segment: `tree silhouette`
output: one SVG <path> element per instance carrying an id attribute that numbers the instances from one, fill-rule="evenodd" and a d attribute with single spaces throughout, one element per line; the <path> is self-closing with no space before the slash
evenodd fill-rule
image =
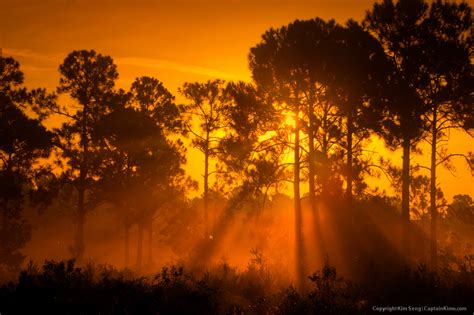
<path id="1" fill-rule="evenodd" d="M 422 48 L 420 44 L 424 35 L 421 26 L 428 12 L 428 5 L 422 0 L 411 1 L 401 0 L 395 3 L 391 0 L 385 0 L 381 3 L 375 3 L 371 11 L 368 11 L 364 21 L 364 25 L 368 31 L 375 35 L 384 48 L 393 65 L 393 71 L 387 77 L 388 88 L 387 95 L 389 113 L 382 122 L 383 128 L 382 135 L 390 148 L 403 147 L 402 186 L 402 216 L 403 226 L 402 245 L 407 253 L 407 257 L 410 257 L 409 245 L 410 241 L 410 234 L 409 230 L 410 224 L 409 196 L 410 186 L 410 150 L 415 147 L 423 133 L 424 127 L 421 117 L 425 110 L 421 96 L 417 93 L 417 89 L 422 88 L 426 77 L 422 66 L 425 62 Z"/>
<path id="2" fill-rule="evenodd" d="M 204 154 L 203 193 L 204 207 L 204 232 L 205 238 L 210 238 L 210 233 L 208 208 L 209 206 L 209 178 L 212 173 L 209 169 L 210 158 L 215 157 L 217 145 L 221 137 L 219 133 L 225 128 L 224 117 L 225 107 L 227 106 L 228 98 L 225 92 L 224 82 L 220 80 L 216 80 L 203 83 L 185 83 L 178 91 L 190 102 L 185 108 L 187 116 L 187 127 L 192 137 L 192 145 Z"/>
<path id="3" fill-rule="evenodd" d="M 450 206 L 448 213 L 448 218 L 455 218 L 467 224 L 474 225 L 474 201 L 471 196 L 463 194 L 465 195 L 457 195 L 453 196 L 453 201 Z"/>
<path id="4" fill-rule="evenodd" d="M 316 215 L 316 179 L 320 186 L 320 193 L 323 198 L 337 194 L 340 183 L 338 179 L 337 160 L 341 159 L 342 153 L 339 147 L 344 135 L 343 118 L 347 119 L 347 164 L 349 169 L 346 173 L 348 197 L 352 199 L 352 177 L 353 149 L 352 138 L 354 134 L 361 134 L 366 130 L 369 113 L 367 103 L 369 96 L 374 94 L 376 81 L 380 76 L 374 69 L 382 63 L 384 53 L 377 41 L 352 21 L 345 30 L 332 20 L 327 22 L 317 18 L 305 21 L 298 20 L 277 30 L 271 29 L 263 35 L 262 43 L 251 49 L 250 61 L 253 77 L 262 92 L 279 104 L 279 112 L 290 111 L 294 117 L 295 124 L 294 167 L 294 183 L 295 211 L 298 219 L 301 206 L 299 200 L 300 169 L 307 161 L 308 168 L 309 198 L 311 207 L 315 217 L 315 228 L 319 231 L 318 215 Z M 306 151 L 299 140 L 299 129 L 307 134 L 308 143 Z M 307 160 L 301 159 L 300 150 L 307 153 Z"/>
<path id="5" fill-rule="evenodd" d="M 132 106 L 149 115 L 164 132 L 171 133 L 181 133 L 185 132 L 182 114 L 184 110 L 183 106 L 177 105 L 175 102 L 175 97 L 164 86 L 158 79 L 151 77 L 144 76 L 138 78 L 133 82 L 130 90 Z"/>
<path id="6" fill-rule="evenodd" d="M 95 149 L 91 137 L 94 125 L 108 110 L 107 106 L 118 75 L 116 67 L 111 57 L 98 54 L 93 50 L 74 51 L 67 56 L 59 69 L 61 75 L 58 89 L 58 93 L 68 93 L 77 103 L 75 108 L 56 107 L 53 111 L 68 118 L 59 132 L 61 143 L 60 147 L 62 156 L 67 162 L 66 177 L 74 183 L 77 193 L 77 205 L 76 216 L 77 228 L 74 246 L 70 249 L 77 258 L 82 258 L 85 249 L 84 236 L 84 228 L 86 213 L 93 206 L 88 202 L 93 199 L 89 192 L 93 182 L 92 167 L 97 165 L 91 158 L 92 153 Z"/>
<path id="7" fill-rule="evenodd" d="M 31 225 L 21 216 L 28 200 L 33 201 L 38 204 L 41 200 L 41 196 L 34 196 L 37 192 L 42 193 L 41 180 L 50 173 L 46 165 L 35 165 L 42 158 L 47 158 L 50 154 L 52 143 L 52 133 L 46 130 L 41 120 L 28 117 L 26 113 L 30 111 L 43 111 L 48 106 L 55 101 L 54 95 L 49 95 L 43 90 L 28 91 L 20 86 L 23 84 L 23 75 L 18 62 L 11 58 L 0 57 L 0 209 L 1 213 L 0 230 L 0 271 L 5 272 L 18 269 L 25 257 L 20 251 L 31 238 Z"/>
<path id="8" fill-rule="evenodd" d="M 391 1 L 386 1 L 381 4 L 375 4 L 372 13 L 367 13 L 366 26 L 375 33 L 385 47 L 397 70 L 398 82 L 412 91 L 406 93 L 413 95 L 406 100 L 407 104 L 411 104 L 411 110 L 399 110 L 405 107 L 400 102 L 395 112 L 401 119 L 397 130 L 403 139 L 404 156 L 403 183 L 402 209 L 406 226 L 409 220 L 409 195 L 409 166 L 410 144 L 415 145 L 425 128 L 430 130 L 431 160 L 430 171 L 431 175 L 430 202 L 431 224 L 431 263 L 433 270 L 437 269 L 436 229 L 437 207 L 436 167 L 449 159 L 452 155 L 441 154 L 438 150 L 438 145 L 446 130 L 472 121 L 472 98 L 469 87 L 472 81 L 471 59 L 472 53 L 472 19 L 470 7 L 466 4 L 456 4 L 433 2 L 430 7 L 425 1 L 400 1 L 395 4 Z M 397 104 L 396 96 L 392 95 L 392 104 Z"/>
<path id="9" fill-rule="evenodd" d="M 295 221 L 297 268 L 297 283 L 302 288 L 304 281 L 304 258 L 302 232 L 301 195 L 300 197 L 301 148 L 300 133 L 307 123 L 308 142 L 309 190 L 310 202 L 313 212 L 316 213 L 315 188 L 315 151 L 314 142 L 317 138 L 316 133 L 322 123 L 317 121 L 316 112 L 316 106 L 323 96 L 327 87 L 320 80 L 325 74 L 325 65 L 321 60 L 321 56 L 328 53 L 331 48 L 328 39 L 329 35 L 337 26 L 334 21 L 326 22 L 318 18 L 313 20 L 303 21 L 296 21 L 277 30 L 271 29 L 263 35 L 261 43 L 251 49 L 249 58 L 252 76 L 258 87 L 267 98 L 278 104 L 277 110 L 281 112 L 290 112 L 293 117 L 294 125 L 294 149 L 293 185 Z M 302 117 L 306 114 L 306 122 Z M 323 181 L 325 186 L 327 181 Z"/>
<path id="10" fill-rule="evenodd" d="M 95 194 L 101 194 L 101 199 L 117 208 L 117 216 L 123 225 L 125 238 L 124 245 L 125 267 L 129 267 L 130 254 L 129 253 L 129 230 L 136 221 L 132 188 L 134 183 L 133 170 L 133 165 L 130 161 L 131 152 L 135 152 L 133 140 L 137 138 L 138 130 L 130 128 L 135 124 L 130 123 L 130 119 L 136 119 L 135 111 L 126 111 L 125 107 L 130 101 L 131 95 L 120 90 L 115 95 L 109 104 L 111 112 L 102 116 L 97 122 L 94 127 L 92 138 L 98 145 L 97 155 L 101 157 L 102 162 L 97 170 L 99 182 L 95 187 L 96 189 Z M 143 132 L 147 132 L 154 131 L 147 124 L 146 128 L 142 125 Z M 143 137 L 143 133 L 139 134 Z"/>
<path id="11" fill-rule="evenodd" d="M 157 211 L 164 211 L 171 208 L 169 197 L 173 196 L 177 199 L 188 190 L 194 189 L 195 183 L 185 176 L 181 167 L 186 161 L 186 148 L 181 140 L 173 140 L 173 136 L 187 133 L 186 127 L 183 120 L 184 108 L 175 103 L 175 98 L 163 85 L 160 81 L 155 78 L 149 77 L 140 77 L 133 82 L 130 91 L 132 96 L 131 101 L 132 107 L 149 116 L 159 130 L 151 133 L 151 135 L 157 134 L 155 140 L 158 143 L 162 142 L 159 152 L 155 153 L 154 183 L 150 185 L 154 189 L 150 197 L 153 197 L 154 203 L 153 207 L 149 210 L 145 220 L 148 232 L 148 263 L 152 263 L 153 220 Z M 150 147 L 148 149 L 141 147 L 142 152 L 150 151 Z M 142 222 L 138 229 L 141 229 L 145 222 Z M 138 270 L 140 265 L 137 262 Z"/>
<path id="12" fill-rule="evenodd" d="M 279 122 L 278 117 L 274 115 L 274 108 L 269 104 L 263 101 L 253 85 L 242 82 L 230 82 L 225 89 L 228 96 L 228 103 L 225 109 L 224 118 L 226 129 L 226 133 L 220 141 L 217 150 L 217 156 L 219 164 L 218 175 L 224 179 L 224 186 L 240 189 L 246 187 L 248 194 L 253 195 L 261 193 L 264 188 L 267 192 L 270 187 L 278 182 L 278 167 L 280 154 L 277 145 L 269 145 L 258 139 L 267 132 L 275 129 Z M 265 164 L 274 166 L 274 172 L 266 171 L 262 172 Z"/>
<path id="13" fill-rule="evenodd" d="M 281 166 L 282 146 L 269 139 L 265 141 L 260 141 L 261 137 L 265 137 L 266 133 L 275 129 L 279 122 L 278 116 L 274 115 L 273 106 L 263 101 L 253 85 L 245 82 L 229 82 L 224 90 L 226 103 L 221 109 L 221 117 L 225 132 L 218 140 L 215 147 L 216 169 L 216 189 L 211 192 L 212 207 L 214 220 L 212 230 L 212 238 L 200 242 L 192 260 L 205 265 L 222 242 L 222 238 L 235 221 L 235 215 L 242 211 L 246 211 L 249 217 L 258 218 L 262 212 L 271 186 L 275 187 L 281 184 L 285 169 Z"/>
<path id="14" fill-rule="evenodd" d="M 451 154 L 439 150 L 440 142 L 444 140 L 450 129 L 470 130 L 469 123 L 473 121 L 472 102 L 472 86 L 473 78 L 471 61 L 473 48 L 473 40 L 472 35 L 473 31 L 472 10 L 468 4 L 464 3 L 459 4 L 453 3 L 433 2 L 424 26 L 427 30 L 423 40 L 425 64 L 423 66 L 427 79 L 424 88 L 419 91 L 423 98 L 427 111 L 424 116 L 430 131 L 427 142 L 431 145 L 430 180 L 430 194 L 431 234 L 430 238 L 431 266 L 433 270 L 437 270 L 437 218 L 438 214 L 436 169 L 438 165 L 445 164 L 454 156 L 460 156 L 467 160 L 468 164 L 472 168 L 472 163 L 467 156 L 455 153 Z"/>
<path id="15" fill-rule="evenodd" d="M 346 154 L 346 164 L 344 173 L 346 178 L 346 197 L 350 203 L 353 197 L 353 180 L 358 177 L 357 170 L 361 171 L 360 162 L 356 158 L 360 158 L 362 141 L 370 136 L 369 130 L 376 128 L 383 111 L 377 106 L 380 102 L 380 91 L 384 81 L 387 69 L 387 63 L 384 52 L 378 41 L 362 28 L 357 22 L 350 20 L 345 27 L 332 35 L 336 47 L 327 59 L 329 76 L 328 87 L 328 98 L 337 105 L 339 114 L 344 118 L 345 127 L 343 132 L 345 136 L 343 143 Z"/>
<path id="16" fill-rule="evenodd" d="M 185 149 L 181 141 L 172 140 L 168 136 L 179 130 L 180 120 L 180 113 L 178 108 L 174 103 L 174 98 L 156 78 L 142 77 L 135 80 L 129 93 L 119 93 L 113 105 L 113 110 L 102 118 L 97 124 L 95 136 L 103 148 L 101 154 L 104 161 L 100 177 L 104 193 L 109 196 L 109 201 L 121 208 L 119 212 L 125 229 L 125 264 L 129 263 L 128 235 L 130 227 L 135 223 L 138 228 L 137 260 L 136 269 L 140 272 L 143 262 L 143 231 L 148 230 L 148 264 L 152 259 L 153 221 L 157 211 L 164 211 L 169 207 L 170 197 L 179 191 L 192 188 L 192 183 L 187 180 L 181 167 L 185 162 Z"/>

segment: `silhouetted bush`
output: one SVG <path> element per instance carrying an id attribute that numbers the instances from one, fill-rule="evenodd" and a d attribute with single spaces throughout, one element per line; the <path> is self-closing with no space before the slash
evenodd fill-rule
<path id="1" fill-rule="evenodd" d="M 435 275 L 422 265 L 418 269 L 388 272 L 371 282 L 357 283 L 338 277 L 336 269 L 327 263 L 322 269 L 309 276 L 305 294 L 290 286 L 286 287 L 276 283 L 274 278 L 258 260 L 252 260 L 245 271 L 240 272 L 224 263 L 198 276 L 178 266 L 166 266 L 153 278 L 135 278 L 130 271 L 119 271 L 109 266 L 97 266 L 90 264 L 80 267 L 71 261 L 47 261 L 41 268 L 31 263 L 20 274 L 17 281 L 4 284 L 0 290 L 1 314 L 366 314 L 373 313 L 372 306 L 399 305 L 434 305 L 463 306 L 472 311 L 474 291 L 474 273 L 467 269 L 462 270 L 444 269 Z"/>

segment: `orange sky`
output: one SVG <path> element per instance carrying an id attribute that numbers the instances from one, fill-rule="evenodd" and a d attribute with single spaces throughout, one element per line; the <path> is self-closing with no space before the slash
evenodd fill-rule
<path id="1" fill-rule="evenodd" d="M 372 0 L 161 0 L 114 1 L 86 0 L 0 0 L 0 45 L 3 49 L 3 54 L 12 56 L 19 60 L 25 73 L 26 84 L 30 87 L 45 87 L 53 91 L 59 80 L 58 66 L 69 52 L 76 49 L 94 49 L 99 52 L 113 57 L 118 66 L 120 75 L 118 86 L 127 89 L 136 76 L 146 75 L 158 77 L 173 93 L 184 81 L 202 81 L 214 78 L 230 80 L 250 80 L 250 74 L 247 64 L 248 49 L 258 42 L 262 33 L 270 27 L 279 27 L 297 18 L 302 19 L 318 16 L 325 19 L 334 18 L 343 24 L 349 17 L 360 21 L 372 4 Z M 459 165 L 456 179 L 446 171 L 440 170 L 440 181 L 448 197 L 458 193 L 468 193 L 474 196 L 474 182 L 465 165 Z M 474 139 L 452 134 L 451 151 L 462 152 L 474 149 Z M 198 180 L 202 157 L 194 152 L 189 157 L 189 171 Z M 473 6 L 474 0 L 467 1 Z"/>

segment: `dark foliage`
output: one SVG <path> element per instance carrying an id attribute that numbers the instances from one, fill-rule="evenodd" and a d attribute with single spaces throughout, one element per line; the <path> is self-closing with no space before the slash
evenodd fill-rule
<path id="1" fill-rule="evenodd" d="M 373 312 L 372 307 L 384 305 L 445 305 L 466 307 L 469 311 L 474 305 L 471 298 L 474 293 L 474 272 L 465 270 L 460 272 L 445 271 L 437 275 L 430 273 L 426 267 L 422 266 L 414 270 L 407 269 L 399 272 L 386 272 L 378 278 L 369 283 L 355 283 L 338 277 L 335 268 L 326 263 L 322 270 L 313 273 L 308 279 L 311 284 L 309 292 L 304 294 L 297 291 L 292 286 L 279 290 L 268 284 L 272 276 L 264 270 L 263 266 L 254 261 L 250 263 L 246 271 L 240 273 L 224 264 L 200 276 L 187 272 L 181 267 L 163 267 L 161 272 L 153 278 L 135 278 L 125 271 L 119 272 L 111 267 L 87 265 L 82 268 L 76 266 L 74 260 L 59 262 L 47 261 L 41 269 L 32 264 L 20 274 L 17 281 L 6 284 L 0 290 L 0 302 L 3 314 L 27 314 L 31 313 L 58 314 L 321 314 L 368 314 Z"/>

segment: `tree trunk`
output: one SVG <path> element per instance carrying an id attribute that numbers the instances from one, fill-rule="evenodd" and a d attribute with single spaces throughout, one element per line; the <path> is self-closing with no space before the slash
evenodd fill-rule
<path id="1" fill-rule="evenodd" d="M 203 198 L 204 204 L 204 235 L 205 239 L 209 239 L 209 219 L 208 215 L 209 199 L 208 201 L 209 195 L 208 197 L 209 189 L 209 182 L 208 184 L 209 178 L 209 154 L 210 136 L 208 131 L 207 130 L 206 137 L 205 150 L 204 155 L 205 153 L 204 178 L 204 194 Z"/>
<path id="2" fill-rule="evenodd" d="M 124 264 L 125 268 L 128 268 L 129 266 L 129 256 L 130 258 L 129 251 L 129 236 L 130 228 L 126 223 L 124 226 Z"/>
<path id="3" fill-rule="evenodd" d="M 81 142 L 83 153 L 80 169 L 79 179 L 78 186 L 78 194 L 77 217 L 77 229 L 75 239 L 75 243 L 74 254 L 75 258 L 80 260 L 83 256 L 85 251 L 84 232 L 85 216 L 85 195 L 88 164 L 88 150 L 87 127 L 86 121 L 87 117 L 87 106 L 84 106 L 83 112 L 82 123 L 81 138 Z"/>
<path id="4" fill-rule="evenodd" d="M 295 221 L 296 264 L 296 268 L 297 286 L 303 292 L 305 288 L 304 257 L 304 251 L 302 229 L 302 216 L 300 194 L 300 171 L 299 142 L 300 142 L 299 137 L 300 126 L 299 125 L 299 107 L 297 106 L 295 110 L 295 134 L 294 163 L 294 199 Z"/>
<path id="5" fill-rule="evenodd" d="M 139 273 L 141 272 L 142 265 L 143 247 L 143 237 L 144 231 L 143 222 L 139 222 L 137 226 L 138 235 L 137 240 L 137 249 L 136 268 L 136 272 Z"/>
<path id="6" fill-rule="evenodd" d="M 315 245 L 314 249 L 316 253 L 320 253 L 325 252 L 322 237 L 320 219 L 316 202 L 316 163 L 315 159 L 316 159 L 314 143 L 315 139 L 315 135 L 318 131 L 318 127 L 316 126 L 315 121 L 314 107 L 315 102 L 312 97 L 309 101 L 310 105 L 308 111 L 309 120 L 308 143 L 309 169 L 309 200 L 312 214 L 313 218 L 313 231 L 316 244 Z M 312 90 L 310 95 L 314 95 L 314 90 Z"/>
<path id="7" fill-rule="evenodd" d="M 75 258 L 80 260 L 83 256 L 85 250 L 84 237 L 84 222 L 85 218 L 84 203 L 84 192 L 85 194 L 84 185 L 80 182 L 78 192 L 78 197 L 77 220 L 77 227 L 75 241 L 75 245 L 74 254 Z"/>
<path id="8" fill-rule="evenodd" d="M 403 156 L 402 179 L 402 247 L 405 251 L 407 257 L 411 257 L 410 244 L 410 224 L 409 203 L 410 199 L 409 195 L 410 183 L 410 138 L 405 135 L 403 142 Z"/>
<path id="9" fill-rule="evenodd" d="M 352 203 L 353 195 L 353 169 L 352 165 L 353 157 L 352 145 L 353 141 L 353 130 L 352 113 L 349 113 L 348 117 L 347 118 L 347 166 L 346 164 L 347 169 L 346 180 L 347 184 L 346 191 L 346 197 L 349 204 Z"/>
<path id="10" fill-rule="evenodd" d="M 309 126 L 308 139 L 309 173 L 309 199 L 311 207 L 312 213 L 316 216 L 317 209 L 316 204 L 315 189 L 315 164 L 314 133 L 315 133 L 314 112 L 313 114 L 314 108 L 312 104 L 310 105 L 308 116 L 309 114 Z"/>
<path id="11" fill-rule="evenodd" d="M 329 108 L 327 102 L 326 102 L 323 107 L 322 130 L 323 131 L 321 147 L 321 161 L 322 167 L 319 174 L 321 186 L 321 196 L 324 200 L 329 196 L 329 192 L 328 187 L 330 167 L 329 160 L 328 145 L 329 147 L 328 132 L 328 116 Z"/>
<path id="12" fill-rule="evenodd" d="M 151 218 L 149 223 L 148 230 L 148 256 L 147 263 L 150 267 L 151 266 L 153 259 L 153 223 Z"/>
<path id="13" fill-rule="evenodd" d="M 431 155 L 431 163 L 430 194 L 430 212 L 431 216 L 430 233 L 431 231 L 430 239 L 430 243 L 431 265 L 432 271 L 437 271 L 437 216 L 436 193 L 436 169 L 437 133 L 437 110 L 436 106 L 433 110 L 432 132 Z"/>

